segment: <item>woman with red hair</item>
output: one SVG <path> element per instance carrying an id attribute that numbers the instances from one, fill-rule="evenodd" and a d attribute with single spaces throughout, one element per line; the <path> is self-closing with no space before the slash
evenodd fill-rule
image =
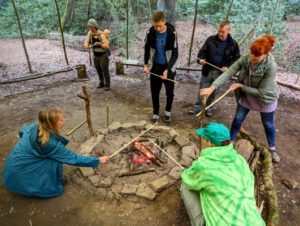
<path id="1" fill-rule="evenodd" d="M 238 81 L 232 84 L 230 88 L 236 91 L 238 105 L 234 119 L 232 123 L 230 134 L 231 136 L 231 140 L 235 140 L 242 124 L 250 110 L 260 112 L 262 123 L 264 127 L 273 162 L 278 163 L 280 160 L 280 155 L 276 152 L 275 125 L 275 111 L 277 107 L 279 93 L 279 89 L 276 82 L 277 65 L 274 58 L 270 52 L 275 42 L 275 36 L 265 35 L 253 42 L 250 48 L 250 53 L 242 57 L 237 61 L 225 72 L 216 79 L 210 87 L 200 90 L 200 95 L 205 96 L 209 96 L 213 91 L 221 86 L 225 81 L 229 79 L 239 71 Z"/>

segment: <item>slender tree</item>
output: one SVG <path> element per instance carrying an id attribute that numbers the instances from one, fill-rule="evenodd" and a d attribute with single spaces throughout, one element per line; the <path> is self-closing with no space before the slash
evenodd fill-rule
<path id="1" fill-rule="evenodd" d="M 55 0 L 55 4 L 57 12 L 58 17 L 58 21 L 61 33 L 62 42 L 64 53 L 65 59 L 68 66 L 69 64 L 66 51 L 64 37 L 62 26 L 61 21 L 60 12 L 59 14 L 59 9 L 58 5 L 57 0 Z"/>
<path id="2" fill-rule="evenodd" d="M 75 10 L 76 0 L 67 0 L 66 6 L 64 14 L 62 21 L 62 30 L 68 32 L 70 29 L 72 22 Z"/>
<path id="3" fill-rule="evenodd" d="M 157 0 L 157 10 L 164 11 L 166 15 L 167 18 L 167 22 L 175 26 L 176 18 L 176 6 L 177 0 Z"/>
<path id="4" fill-rule="evenodd" d="M 19 29 L 20 35 L 21 35 L 22 43 L 26 58 L 29 71 L 31 72 L 29 73 L 32 73 L 32 69 L 31 64 L 30 62 L 28 53 L 26 48 L 25 41 L 22 30 L 21 24 L 19 18 L 18 13 L 15 2 L 16 1 L 12 0 L 12 2 L 13 6 L 17 21 Z"/>
<path id="5" fill-rule="evenodd" d="M 198 0 L 196 0 L 195 3 L 195 11 L 194 16 L 193 29 L 191 39 L 189 52 L 188 65 L 189 67 L 190 65 L 191 57 L 193 45 L 194 40 L 194 36 L 196 24 L 197 15 L 198 7 Z"/>

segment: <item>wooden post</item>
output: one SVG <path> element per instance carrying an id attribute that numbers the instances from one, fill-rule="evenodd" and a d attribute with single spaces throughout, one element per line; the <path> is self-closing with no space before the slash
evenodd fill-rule
<path id="1" fill-rule="evenodd" d="M 86 113 L 87 121 L 89 129 L 90 136 L 94 135 L 94 131 L 93 130 L 91 118 L 90 103 L 90 95 L 88 93 L 87 88 L 86 86 L 82 86 L 82 88 L 84 96 L 80 95 L 77 96 L 85 100 L 86 108 Z"/>
<path id="2" fill-rule="evenodd" d="M 57 12 L 59 25 L 61 33 L 62 42 L 64 53 L 65 59 L 68 66 L 69 64 L 66 51 L 64 38 L 62 24 L 61 25 L 61 20 L 60 16 L 59 9 L 58 5 L 57 0 L 55 0 L 55 3 Z"/>
<path id="3" fill-rule="evenodd" d="M 196 24 L 197 15 L 198 1 L 199 0 L 196 0 L 195 3 L 195 10 L 194 17 L 193 28 L 191 40 L 190 44 L 189 55 L 188 62 L 188 66 L 190 66 L 191 57 L 193 45 L 194 36 Z"/>
<path id="4" fill-rule="evenodd" d="M 83 65 L 78 65 L 80 66 L 76 68 L 77 72 L 77 75 L 79 79 L 84 79 L 88 78 L 86 71 L 86 67 L 85 64 L 81 64 Z"/>
<path id="5" fill-rule="evenodd" d="M 128 61 L 129 57 L 129 0 L 126 0 L 126 58 Z"/>
<path id="6" fill-rule="evenodd" d="M 109 105 L 106 105 L 107 115 L 107 129 L 109 126 Z"/>
<path id="7" fill-rule="evenodd" d="M 272 34 L 272 31 L 274 22 L 277 9 L 279 4 L 279 0 L 277 0 L 276 3 L 273 14 L 271 23 L 270 27 L 269 34 Z"/>
<path id="8" fill-rule="evenodd" d="M 24 38 L 21 25 L 18 14 L 15 2 L 16 1 L 12 0 L 12 2 L 15 14 L 17 19 L 20 35 L 21 35 L 22 43 L 25 54 L 28 66 L 28 68 L 31 74 L 33 72 L 32 69 L 31 64 L 29 59 L 29 55 L 28 55 L 26 47 Z"/>
<path id="9" fill-rule="evenodd" d="M 231 12 L 232 5 L 234 0 L 232 0 L 229 7 L 227 14 L 225 19 L 228 20 L 230 12 Z"/>
<path id="10" fill-rule="evenodd" d="M 124 73 L 124 64 L 123 64 L 120 62 L 115 62 L 116 74 L 117 75 L 123 75 Z"/>

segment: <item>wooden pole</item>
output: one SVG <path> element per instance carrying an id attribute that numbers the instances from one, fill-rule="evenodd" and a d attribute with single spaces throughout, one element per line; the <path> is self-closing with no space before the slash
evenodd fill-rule
<path id="1" fill-rule="evenodd" d="M 274 22 L 277 9 L 279 4 L 279 0 L 277 0 L 276 3 L 273 13 L 272 19 L 270 27 L 269 34 L 272 34 L 272 31 Z"/>
<path id="2" fill-rule="evenodd" d="M 68 136 L 74 132 L 84 124 L 87 122 L 87 119 L 84 120 L 74 128 L 72 130 L 68 132 L 67 133 L 66 135 Z"/>
<path id="3" fill-rule="evenodd" d="M 234 0 L 232 0 L 229 7 L 227 14 L 225 19 L 228 20 L 230 12 L 231 12 L 231 10 L 233 3 Z"/>
<path id="4" fill-rule="evenodd" d="M 62 26 L 61 21 L 59 10 L 59 9 L 58 5 L 57 0 L 55 0 L 55 2 L 57 13 L 59 25 L 60 30 L 61 34 L 62 42 L 64 53 L 65 60 L 67 64 L 68 66 L 69 64 L 66 51 L 65 42 L 64 37 L 63 30 Z"/>
<path id="5" fill-rule="evenodd" d="M 202 112 L 207 110 L 217 103 L 227 95 L 231 90 L 231 88 L 229 88 L 225 93 L 214 101 L 208 106 L 204 109 L 200 110 L 202 111 L 200 112 L 196 115 L 197 117 L 202 116 L 200 115 L 204 113 Z"/>
<path id="6" fill-rule="evenodd" d="M 128 61 L 129 57 L 129 0 L 126 0 L 126 58 Z"/>
<path id="7" fill-rule="evenodd" d="M 106 107 L 107 115 L 107 129 L 109 126 L 109 106 L 107 103 Z"/>
<path id="8" fill-rule="evenodd" d="M 172 82 L 176 84 L 180 84 L 179 83 L 178 81 L 166 78 L 165 80 L 171 81 Z M 151 72 L 149 74 L 153 75 L 154 76 L 158 77 L 162 79 L 162 77 L 161 76 Z"/>
<path id="9" fill-rule="evenodd" d="M 240 46 L 244 44 L 244 43 L 248 38 L 249 36 L 250 38 L 250 35 L 254 34 L 256 27 L 256 25 L 254 25 L 254 26 L 248 33 L 238 44 L 239 47 L 242 47 Z"/>
<path id="10" fill-rule="evenodd" d="M 295 85 L 287 83 L 285 83 L 281 81 L 278 81 L 277 79 L 277 84 L 278 84 L 285 87 L 299 91 L 300 91 L 300 86 Z"/>
<path id="11" fill-rule="evenodd" d="M 86 109 L 86 113 L 87 121 L 89 129 L 90 136 L 94 135 L 94 133 L 92 123 L 91 117 L 90 104 L 90 97 L 88 93 L 87 88 L 86 86 L 82 86 L 83 93 L 85 97 Z"/>
<path id="12" fill-rule="evenodd" d="M 191 39 L 189 52 L 188 65 L 189 67 L 190 65 L 190 64 L 192 52 L 194 37 L 195 29 L 196 25 L 197 13 L 198 4 L 198 0 L 196 0 L 195 3 L 195 11 L 194 16 L 193 27 Z"/>
<path id="13" fill-rule="evenodd" d="M 110 158 L 117 154 L 127 147 L 128 146 L 134 141 L 138 138 L 140 137 L 152 129 L 158 124 L 156 122 L 155 124 L 140 134 L 134 138 L 129 142 L 125 145 L 109 156 L 109 158 Z"/>
<path id="14" fill-rule="evenodd" d="M 29 71 L 30 73 L 34 72 L 32 70 L 31 64 L 30 62 L 28 53 L 26 48 L 25 41 L 23 34 L 21 25 L 20 20 L 18 14 L 17 8 L 16 7 L 15 0 L 12 0 L 12 2 L 15 14 L 17 19 L 19 30 L 21 36 L 23 48 L 25 53 L 25 56 L 26 58 Z"/>

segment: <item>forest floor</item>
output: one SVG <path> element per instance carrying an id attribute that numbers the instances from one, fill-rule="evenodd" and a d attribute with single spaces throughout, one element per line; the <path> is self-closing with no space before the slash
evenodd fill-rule
<path id="1" fill-rule="evenodd" d="M 63 111 L 66 118 L 64 134 L 69 131 L 85 118 L 84 102 L 77 97 L 83 85 L 88 86 L 91 94 L 91 101 L 92 117 L 95 131 L 106 127 L 106 105 L 110 108 L 110 122 L 117 121 L 123 123 L 149 119 L 152 113 L 151 100 L 148 76 L 142 73 L 142 69 L 138 69 L 130 67 L 125 68 L 126 75 L 119 76 L 115 75 L 114 62 L 118 60 L 118 50 L 114 50 L 111 62 L 111 68 L 112 90 L 106 91 L 97 89 L 98 81 L 96 71 L 89 63 L 87 52 L 82 52 L 71 49 L 67 49 L 70 65 L 81 64 L 86 64 L 90 80 L 85 82 L 76 82 L 76 71 L 58 74 L 50 77 L 0 86 L 0 173 L 2 173 L 6 158 L 18 139 L 18 130 L 25 124 L 35 121 L 40 110 L 47 107 L 59 107 Z M 55 225 L 77 226 L 82 225 L 154 225 L 161 226 L 170 225 L 179 226 L 190 225 L 189 220 L 180 196 L 179 190 L 180 184 L 172 186 L 163 191 L 154 201 L 143 200 L 138 203 L 134 200 L 121 199 L 110 202 L 104 201 L 98 202 L 92 199 L 87 198 L 81 190 L 69 181 L 62 196 L 49 199 L 42 199 L 18 196 L 7 191 L 3 185 L 1 176 L 0 185 L 0 225 L 7 226 L 42 225 L 46 226 Z M 289 178 L 300 182 L 300 145 L 299 137 L 300 131 L 300 110 L 299 106 L 300 92 L 292 91 L 281 87 L 282 92 L 276 113 L 277 148 L 281 156 L 281 162 L 274 165 L 273 179 L 278 197 L 281 223 L 287 226 L 300 225 L 300 189 L 290 190 L 282 184 L 282 180 Z M 173 120 L 170 126 L 186 138 L 194 138 L 194 129 L 199 125 L 194 116 L 187 115 L 187 111 L 194 103 L 198 90 L 199 73 L 189 73 L 179 72 L 177 77 L 181 83 L 176 86 L 174 103 L 172 112 Z M 65 67 L 62 48 L 45 39 L 32 39 L 26 41 L 27 47 L 34 72 L 54 70 Z M 20 40 L 1 40 L 0 45 L 1 81 L 26 75 L 27 67 Z M 226 97 L 215 107 L 211 118 L 205 118 L 205 123 L 212 121 L 220 122 L 230 126 L 236 107 L 234 95 L 230 94 Z M 266 140 L 259 114 L 251 111 L 243 126 L 259 142 L 266 145 Z M 68 148 L 75 151 L 88 136 L 88 127 L 82 127 L 72 135 L 67 137 L 70 141 Z M 290 23 L 288 36 L 293 38 L 289 43 L 300 43 L 299 23 Z M 177 27 L 180 41 L 186 32 L 190 33 L 191 29 L 183 22 L 178 22 Z M 178 62 L 183 66 L 187 58 L 187 43 L 180 43 L 182 53 Z M 208 36 L 216 32 L 200 24 L 196 35 Z M 279 78 L 285 81 L 294 81 L 296 74 L 287 73 L 281 70 Z M 164 89 L 161 93 L 161 115 L 165 102 Z M 287 44 L 285 51 L 289 52 L 295 51 L 295 46 Z M 136 50 L 136 59 L 142 59 L 142 51 Z M 65 174 L 70 173 L 75 167 L 65 167 Z M 197 41 L 195 49 L 199 49 L 201 42 Z M 146 33 L 141 29 L 141 37 Z M 225 90 L 225 85 L 221 92 Z M 164 124 L 161 120 L 159 124 Z"/>

